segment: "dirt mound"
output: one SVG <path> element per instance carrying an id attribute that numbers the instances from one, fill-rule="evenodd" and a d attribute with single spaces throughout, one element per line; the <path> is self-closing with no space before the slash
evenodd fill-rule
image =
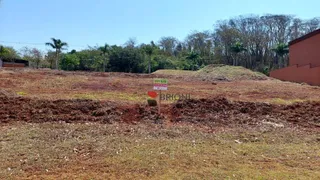
<path id="1" fill-rule="evenodd" d="M 320 127 L 320 103 L 314 102 L 297 103 L 292 105 L 273 105 L 264 103 L 242 102 L 231 102 L 224 98 L 214 98 L 212 99 L 188 100 L 179 101 L 172 106 L 172 121 L 177 122 L 183 122 L 200 123 L 212 126 L 223 126 L 246 125 L 260 125 L 266 123 L 293 124 L 306 127 Z"/>
<path id="2" fill-rule="evenodd" d="M 163 116 L 157 116 L 157 107 L 150 107 L 141 104 L 131 105 L 116 104 L 115 102 L 87 100 L 48 100 L 32 99 L 16 96 L 10 96 L 10 94 L 0 92 L 0 123 L 8 123 L 16 121 L 35 122 L 35 123 L 61 121 L 68 122 L 99 122 L 103 123 L 124 122 L 128 123 L 147 122 L 163 122 L 165 118 L 173 122 L 185 122 L 199 124 L 214 127 L 254 126 L 259 126 L 266 124 L 286 126 L 297 125 L 305 127 L 320 128 L 320 103 L 314 102 L 297 103 L 292 105 L 275 105 L 263 103 L 243 102 L 232 102 L 224 98 L 219 97 L 210 99 L 188 100 L 179 101 L 172 105 L 167 105 L 162 108 Z"/>
<path id="3" fill-rule="evenodd" d="M 227 81 L 248 80 L 266 80 L 269 78 L 268 77 L 261 73 L 252 71 L 243 67 L 239 66 L 217 65 L 209 65 L 197 71 L 175 70 L 159 70 L 153 73 L 155 75 L 158 77 L 174 78 L 186 80 L 205 81 L 211 82 L 220 81 Z"/>
<path id="4" fill-rule="evenodd" d="M 36 123 L 58 121 L 71 122 L 99 122 L 103 123 L 122 122 L 133 123 L 142 119 L 150 113 L 145 112 L 146 108 L 139 105 L 126 106 L 112 102 L 107 102 L 88 100 L 39 100 L 20 97 L 11 97 L 4 94 L 0 94 L 0 122 L 5 123 L 17 121 L 34 122 Z"/>
<path id="5" fill-rule="evenodd" d="M 210 81 L 214 80 L 215 81 L 226 81 L 245 80 L 266 80 L 269 78 L 263 74 L 259 72 L 256 72 L 249 69 L 247 69 L 241 66 L 235 66 L 221 65 L 217 64 L 219 65 L 209 65 L 199 70 L 195 73 L 195 76 L 200 78 L 203 80 Z"/>

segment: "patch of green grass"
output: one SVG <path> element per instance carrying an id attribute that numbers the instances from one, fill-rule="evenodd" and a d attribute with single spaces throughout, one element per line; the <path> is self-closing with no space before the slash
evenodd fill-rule
<path id="1" fill-rule="evenodd" d="M 114 99 L 122 100 L 126 101 L 130 101 L 139 102 L 147 99 L 147 96 L 144 97 L 138 94 L 124 93 L 120 92 L 122 93 L 114 92 L 105 92 L 101 95 L 104 97 L 106 97 Z"/>
<path id="2" fill-rule="evenodd" d="M 118 100 L 127 101 L 138 102 L 142 102 L 147 99 L 147 96 L 144 97 L 144 96 L 137 94 L 126 93 L 118 92 L 94 92 L 90 93 L 82 93 L 74 94 L 73 93 L 72 98 L 86 99 L 99 100 Z"/>
<path id="3" fill-rule="evenodd" d="M 18 91 L 20 92 L 17 92 L 17 95 L 23 96 L 27 95 L 27 93 L 22 91 Z"/>
<path id="4" fill-rule="evenodd" d="M 195 71 L 183 70 L 158 70 L 153 73 L 151 74 L 162 75 L 166 75 L 181 76 L 193 76 L 195 73 Z"/>
<path id="5" fill-rule="evenodd" d="M 278 98 L 274 98 L 270 100 L 270 103 L 277 104 L 281 104 L 288 105 L 300 102 L 302 102 L 305 100 L 297 99 L 284 99 Z"/>

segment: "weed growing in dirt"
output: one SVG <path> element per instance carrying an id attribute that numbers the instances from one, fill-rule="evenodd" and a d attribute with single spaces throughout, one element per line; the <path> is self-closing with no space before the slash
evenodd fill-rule
<path id="1" fill-rule="evenodd" d="M 17 95 L 24 96 L 28 94 L 25 92 L 19 91 L 21 92 L 17 92 Z"/>
<path id="2" fill-rule="evenodd" d="M 270 102 L 276 104 L 285 104 L 289 105 L 287 104 L 292 104 L 300 102 L 304 102 L 303 100 L 299 99 L 289 99 L 287 100 L 279 98 L 273 98 L 275 99 L 271 99 Z"/>

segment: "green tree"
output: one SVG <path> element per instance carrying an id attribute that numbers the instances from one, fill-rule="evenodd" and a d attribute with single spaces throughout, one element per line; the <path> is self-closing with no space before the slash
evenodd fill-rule
<path id="1" fill-rule="evenodd" d="M 58 66 L 59 60 L 59 56 L 61 52 L 61 51 L 65 49 L 64 47 L 67 47 L 68 45 L 67 43 L 62 41 L 59 39 L 51 38 L 52 42 L 48 42 L 44 44 L 51 47 L 54 49 L 55 49 L 56 53 L 55 51 L 56 55 L 55 53 L 56 57 L 56 69 L 60 68 Z"/>
<path id="2" fill-rule="evenodd" d="M 199 31 L 193 31 L 192 33 L 187 36 L 185 42 L 188 47 L 189 47 L 189 51 L 191 50 L 195 51 L 199 53 L 203 60 L 209 61 L 210 57 L 211 50 L 212 46 L 211 35 L 209 31 L 197 32 Z"/>
<path id="3" fill-rule="evenodd" d="M 69 54 L 74 54 L 78 52 L 74 49 L 70 51 Z"/>
<path id="4" fill-rule="evenodd" d="M 0 45 L 0 58 L 8 60 L 13 61 L 14 59 L 21 58 L 18 52 L 12 47 L 4 46 Z"/>
<path id="5" fill-rule="evenodd" d="M 198 63 L 200 58 L 200 54 L 194 51 L 190 51 L 192 52 L 189 52 L 186 58 L 186 59 L 190 60 L 192 65 L 190 66 L 192 66 L 191 69 L 194 70 L 198 69 L 199 65 Z"/>
<path id="6" fill-rule="evenodd" d="M 272 48 L 272 52 L 273 50 L 276 54 L 276 59 L 279 61 L 279 57 L 280 57 L 280 62 L 279 62 L 278 63 L 280 68 L 284 67 L 284 66 L 288 64 L 285 61 L 285 60 L 284 56 L 288 54 L 289 52 L 289 48 L 287 44 L 283 43 L 278 43 L 275 48 Z"/>
<path id="7" fill-rule="evenodd" d="M 75 53 L 73 54 L 65 54 L 62 59 L 61 64 L 62 69 L 65 70 L 77 70 L 77 66 L 79 66 L 80 62 L 80 58 Z"/>
<path id="8" fill-rule="evenodd" d="M 233 64 L 234 66 L 238 65 L 239 57 L 238 58 L 239 54 L 240 53 L 248 50 L 243 46 L 244 45 L 240 42 L 235 42 L 237 43 L 232 44 L 230 48 L 232 50 L 230 51 L 234 53 L 236 57 L 233 58 Z"/>
<path id="9" fill-rule="evenodd" d="M 0 45 L 0 58 L 3 58 L 9 53 L 11 52 L 6 48 L 4 46 Z"/>
<path id="10" fill-rule="evenodd" d="M 109 55 L 111 48 L 107 43 L 105 45 L 98 48 L 101 52 L 101 54 L 103 57 L 103 72 L 107 71 L 106 70 L 105 67 L 106 69 L 106 64 L 107 56 Z"/>
<path id="11" fill-rule="evenodd" d="M 153 49 L 152 45 L 148 45 L 150 44 L 146 45 L 143 47 L 144 52 L 148 55 L 148 72 L 150 75 L 151 71 L 151 64 L 152 56 L 154 51 L 154 47 Z"/>
<path id="12" fill-rule="evenodd" d="M 143 67 L 144 55 L 142 51 L 136 48 L 126 47 L 116 46 L 112 46 L 112 50 L 110 54 L 109 60 L 109 64 L 108 65 L 111 71 L 120 72 L 139 73 L 143 72 Z"/>
<path id="13" fill-rule="evenodd" d="M 52 70 L 53 69 L 53 65 L 56 58 L 56 53 L 53 51 L 49 50 L 45 56 L 45 61 L 49 64 L 48 68 L 49 66 Z"/>
<path id="14" fill-rule="evenodd" d="M 76 53 L 80 60 L 80 63 L 77 70 L 88 71 L 103 71 L 104 58 L 101 54 L 101 52 L 99 49 L 99 47 L 88 47 L 90 48 L 86 49 L 80 51 Z"/>

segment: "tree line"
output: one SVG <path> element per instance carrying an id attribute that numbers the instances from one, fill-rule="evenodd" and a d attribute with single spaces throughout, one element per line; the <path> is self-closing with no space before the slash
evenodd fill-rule
<path id="1" fill-rule="evenodd" d="M 147 44 L 138 44 L 134 38 L 129 39 L 123 46 L 105 44 L 101 46 L 90 46 L 83 50 L 79 51 L 73 50 L 67 51 L 68 44 L 62 40 L 53 38 L 45 44 L 53 49 L 47 52 L 43 52 L 35 48 L 26 47 L 19 51 L 9 47 L 1 46 L 0 52 L 0 56 L 4 58 L 9 58 L 18 57 L 29 60 L 31 66 L 37 68 L 47 68 L 69 70 L 117 72 L 148 73 L 161 69 L 172 69 L 195 70 L 209 64 L 223 64 L 237 66 L 241 66 L 266 73 L 266 74 L 271 70 L 284 67 L 288 65 L 288 42 L 320 28 L 320 18 L 314 18 L 305 20 L 289 15 L 260 15 L 240 16 L 226 20 L 216 22 L 214 26 L 213 30 L 201 31 L 193 31 L 183 40 L 179 40 L 174 37 L 163 37 L 157 42 L 152 41 Z"/>

